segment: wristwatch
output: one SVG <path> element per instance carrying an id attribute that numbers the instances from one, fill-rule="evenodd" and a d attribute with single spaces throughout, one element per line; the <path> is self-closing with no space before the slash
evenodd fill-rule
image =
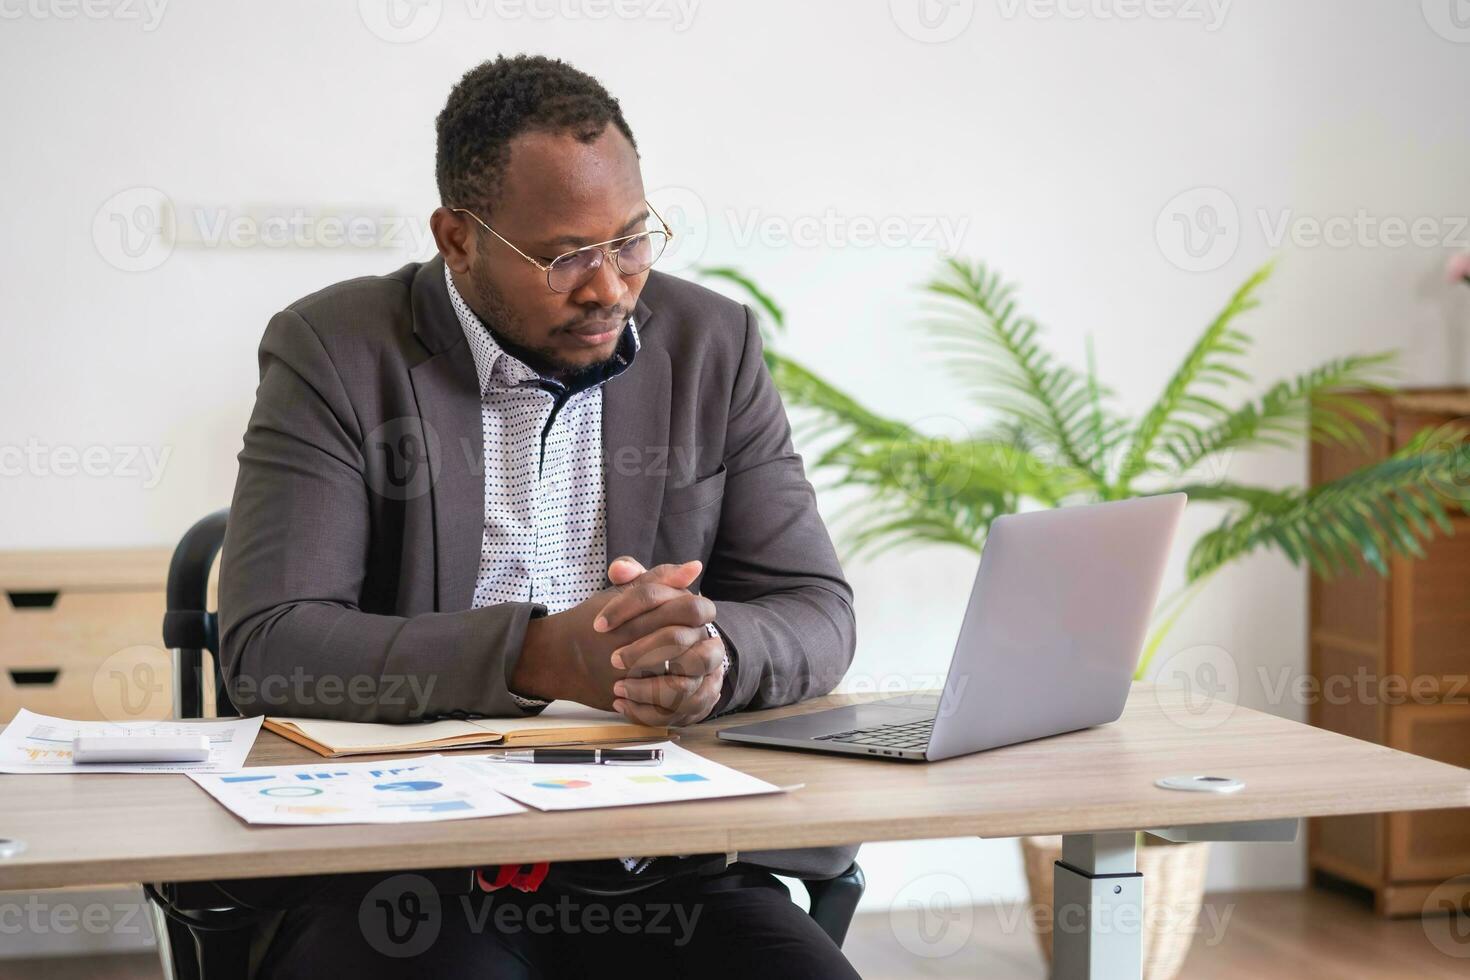
<path id="1" fill-rule="evenodd" d="M 721 640 L 723 653 L 724 653 L 721 669 L 722 673 L 728 673 L 729 669 L 731 665 L 728 647 L 724 644 L 722 635 L 713 623 L 705 623 L 704 628 L 709 637 Z"/>

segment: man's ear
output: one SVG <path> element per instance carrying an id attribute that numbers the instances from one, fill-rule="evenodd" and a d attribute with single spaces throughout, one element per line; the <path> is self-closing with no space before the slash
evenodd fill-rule
<path id="1" fill-rule="evenodd" d="M 428 222 L 439 252 L 451 272 L 461 275 L 468 275 L 475 247 L 475 236 L 470 221 L 448 208 L 442 206 L 435 209 Z"/>

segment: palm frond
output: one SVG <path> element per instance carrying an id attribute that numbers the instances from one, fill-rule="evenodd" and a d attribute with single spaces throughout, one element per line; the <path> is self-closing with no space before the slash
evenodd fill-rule
<path id="1" fill-rule="evenodd" d="M 767 348 L 765 359 L 774 382 L 788 405 L 818 412 L 826 424 L 871 438 L 902 438 L 910 429 L 902 423 L 888 419 L 868 410 L 853 398 L 800 364 Z"/>
<path id="2" fill-rule="evenodd" d="M 968 502 L 1015 502 L 1026 498 L 1054 507 L 1088 486 L 1084 475 L 1055 467 L 1014 444 L 989 439 L 955 440 L 909 431 L 901 438 L 846 438 L 822 452 L 816 461 L 817 468 L 837 468 L 844 472 L 843 484 L 860 484 L 920 500 L 952 499 L 963 505 Z"/>
<path id="3" fill-rule="evenodd" d="M 1184 492 L 1191 503 L 1209 502 L 1244 505 L 1265 513 L 1280 513 L 1288 510 L 1297 502 L 1293 492 L 1282 490 L 1222 481 L 1212 483 L 1179 485 L 1160 492 Z"/>
<path id="4" fill-rule="evenodd" d="M 1149 469 L 1156 442 L 1187 438 L 1207 426 L 1217 425 L 1231 413 L 1213 397 L 1201 390 L 1206 386 L 1220 388 L 1235 380 L 1250 380 L 1234 361 L 1248 352 L 1250 337 L 1232 326 L 1236 318 L 1256 306 L 1255 291 L 1272 273 L 1272 265 L 1267 263 L 1245 282 L 1207 328 L 1180 364 L 1155 403 L 1140 419 L 1134 431 L 1118 474 L 1118 482 L 1125 495 L 1131 481 Z"/>
<path id="5" fill-rule="evenodd" d="M 767 315 L 777 333 L 785 331 L 785 317 L 784 312 L 771 296 L 763 290 L 749 277 L 737 269 L 730 267 L 700 267 L 696 272 L 703 277 L 723 280 L 733 284 L 746 294 Z"/>
<path id="6" fill-rule="evenodd" d="M 979 553 L 983 547 L 988 524 L 999 513 L 992 513 L 970 528 L 945 509 L 916 509 L 900 502 L 871 499 L 839 513 L 834 521 L 845 552 L 849 557 L 870 559 L 901 548 L 936 544 L 956 546 Z"/>
<path id="7" fill-rule="evenodd" d="M 1423 557 L 1422 543 L 1438 530 L 1446 534 L 1454 533 L 1437 488 L 1452 488 L 1470 465 L 1470 448 L 1461 435 L 1452 443 L 1428 447 L 1427 432 L 1387 459 L 1306 491 L 1289 490 L 1258 502 L 1248 502 L 1244 510 L 1233 514 L 1197 541 L 1188 561 L 1188 576 L 1193 581 L 1261 547 L 1277 549 L 1296 565 L 1305 562 L 1324 578 L 1367 565 L 1382 574 L 1388 574 L 1388 559 L 1395 554 Z"/>
<path id="8" fill-rule="evenodd" d="M 941 274 L 924 287 L 936 303 L 936 315 L 928 324 L 938 351 L 948 356 L 950 371 L 978 397 L 982 404 L 1033 430 L 1070 469 L 1089 473 L 1100 492 L 1106 486 L 1099 445 L 1119 428 L 1103 411 L 1103 400 L 1109 393 L 1042 349 L 1039 324 L 1017 311 L 1012 286 L 983 264 L 948 258 Z"/>
<path id="9" fill-rule="evenodd" d="M 1204 429 L 1182 429 L 1159 448 L 1176 473 L 1184 473 L 1210 457 L 1234 450 L 1272 446 L 1291 447 L 1305 434 L 1315 441 L 1360 446 L 1366 443 L 1362 431 L 1364 426 L 1381 428 L 1385 423 L 1376 409 L 1353 394 L 1353 390 L 1380 390 L 1394 355 L 1390 353 L 1335 358 L 1315 369 L 1277 383 L 1257 401 L 1248 402 Z"/>
<path id="10" fill-rule="evenodd" d="M 1015 510 L 1022 500 L 1037 500 L 1055 506 L 1089 486 L 1085 475 L 1047 462 L 1019 440 L 1002 433 L 990 437 L 958 440 L 933 436 L 865 409 L 852 397 L 786 357 L 768 352 L 772 375 L 792 411 L 793 427 L 810 433 L 819 450 L 812 462 L 812 471 L 828 475 L 830 487 L 862 487 L 867 499 L 852 514 L 839 514 L 834 523 L 851 533 L 845 537 L 852 554 L 875 553 L 895 546 L 922 542 L 957 544 L 978 549 L 993 517 Z"/>

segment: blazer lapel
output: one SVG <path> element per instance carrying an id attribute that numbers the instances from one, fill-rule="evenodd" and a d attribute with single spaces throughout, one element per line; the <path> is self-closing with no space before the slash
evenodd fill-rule
<path id="1" fill-rule="evenodd" d="M 421 417 L 432 479 L 436 609 L 440 611 L 460 611 L 471 607 L 484 530 L 484 471 L 479 384 L 472 357 L 445 288 L 442 258 L 435 258 L 416 273 L 413 289 L 414 329 L 431 354 L 409 370 Z"/>
<path id="2" fill-rule="evenodd" d="M 410 371 L 423 422 L 432 482 L 434 540 L 436 559 L 436 608 L 440 611 L 457 611 L 470 608 L 481 549 L 484 523 L 484 476 L 478 383 L 469 351 L 463 346 L 435 355 Z"/>
<path id="3" fill-rule="evenodd" d="M 646 566 L 651 564 L 661 502 L 670 461 L 669 432 L 671 396 L 671 366 L 667 352 L 648 329 L 653 313 L 640 301 L 634 315 L 642 344 L 630 367 L 603 387 L 602 429 L 606 510 L 607 556 L 609 561 L 625 554 L 633 557 Z"/>

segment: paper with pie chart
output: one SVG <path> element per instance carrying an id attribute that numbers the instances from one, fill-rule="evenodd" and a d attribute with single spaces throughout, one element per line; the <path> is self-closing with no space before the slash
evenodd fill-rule
<path id="1" fill-rule="evenodd" d="M 497 791 L 491 781 L 438 755 L 403 760 L 248 768 L 229 774 L 188 773 L 192 780 L 246 823 L 299 825 L 430 822 L 502 815 L 524 811 L 521 806 Z"/>
<path id="2" fill-rule="evenodd" d="M 453 762 L 488 777 L 498 792 L 540 810 L 568 810 L 675 802 L 780 792 L 781 788 L 707 759 L 667 741 L 639 747 L 664 749 L 664 762 L 657 766 L 627 766 L 584 764 L 535 764 L 494 761 L 492 756 L 456 756 Z"/>

